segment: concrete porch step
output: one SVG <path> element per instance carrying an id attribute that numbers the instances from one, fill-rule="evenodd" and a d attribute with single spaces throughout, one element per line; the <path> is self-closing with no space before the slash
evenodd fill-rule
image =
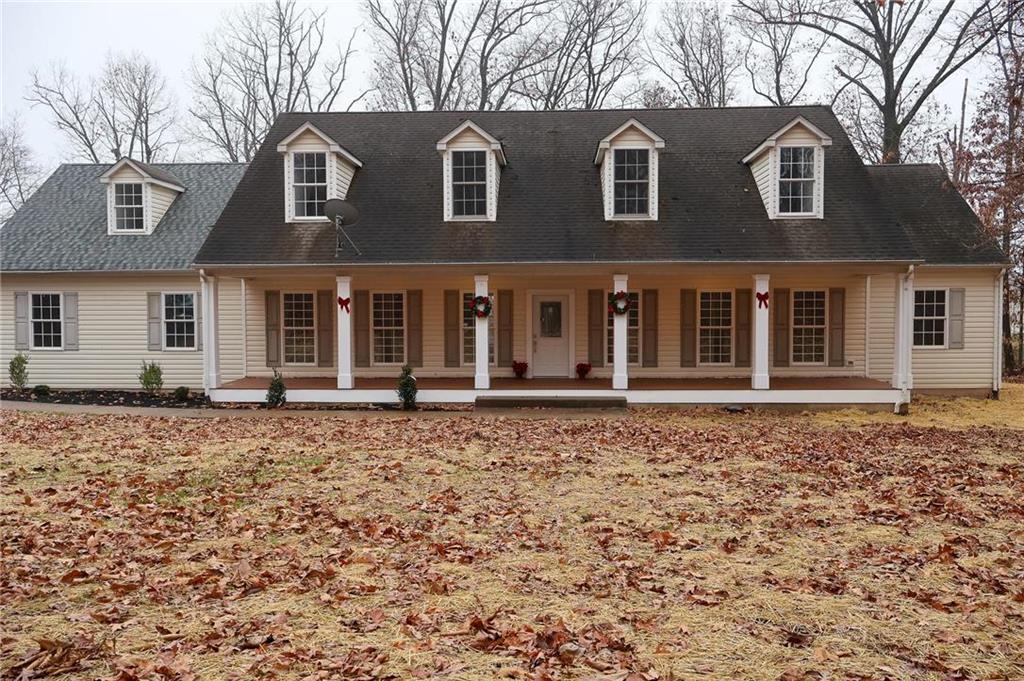
<path id="1" fill-rule="evenodd" d="M 534 408 L 538 407 L 559 408 L 602 409 L 625 409 L 627 405 L 626 396 L 495 396 L 490 396 L 478 396 L 475 400 L 475 408 Z"/>

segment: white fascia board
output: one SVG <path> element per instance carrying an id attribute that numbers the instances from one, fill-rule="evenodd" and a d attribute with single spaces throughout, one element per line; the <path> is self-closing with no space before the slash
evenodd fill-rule
<path id="1" fill-rule="evenodd" d="M 281 141 L 277 146 L 277 151 L 281 153 L 287 152 L 290 144 L 301 135 L 306 132 L 311 132 L 321 138 L 326 144 L 331 152 L 338 154 L 350 162 L 358 168 L 363 166 L 363 162 L 347 150 L 332 138 L 311 123 L 307 121 Z"/>
<path id="2" fill-rule="evenodd" d="M 486 140 L 491 150 L 494 151 L 500 163 L 503 167 L 507 165 L 507 160 L 504 153 L 501 141 L 496 138 L 471 120 L 466 120 L 447 134 L 436 143 L 436 150 L 442 152 L 446 151 L 451 140 L 456 137 L 467 129 L 471 130 L 482 137 Z"/>
<path id="3" fill-rule="evenodd" d="M 798 116 L 768 137 L 752 151 L 741 160 L 742 163 L 747 164 L 759 157 L 765 150 L 775 146 L 779 138 L 791 129 L 797 125 L 801 125 L 806 128 L 818 138 L 821 146 L 832 146 L 832 138 L 819 128 L 802 116 Z"/>
<path id="4" fill-rule="evenodd" d="M 612 140 L 624 131 L 631 127 L 635 128 L 650 139 L 655 149 L 664 148 L 665 142 L 663 138 L 635 118 L 630 118 L 604 138 L 599 141 L 594 161 L 595 165 L 600 165 L 606 152 L 611 146 Z"/>

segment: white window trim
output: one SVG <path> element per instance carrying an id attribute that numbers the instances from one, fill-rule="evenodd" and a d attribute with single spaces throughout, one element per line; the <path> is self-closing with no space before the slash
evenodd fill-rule
<path id="1" fill-rule="evenodd" d="M 641 367 L 643 363 L 643 348 L 644 308 L 642 304 L 642 290 L 631 290 L 626 292 L 631 295 L 636 295 L 637 299 L 638 312 L 637 319 L 637 362 L 627 362 L 627 366 Z M 604 357 L 606 366 L 611 366 L 609 359 L 609 354 L 612 349 L 609 339 L 609 332 L 614 338 L 614 313 L 612 313 L 610 320 L 607 311 L 605 317 L 606 321 Z M 628 357 L 628 311 L 627 314 L 627 359 Z M 606 293 L 606 299 L 615 293 L 609 289 Z"/>
<path id="2" fill-rule="evenodd" d="M 377 289 L 369 291 L 370 313 L 370 335 L 369 341 L 370 351 L 370 365 L 374 367 L 400 367 L 408 362 L 408 298 L 406 289 L 396 290 L 392 289 L 388 290 Z M 376 327 L 374 323 L 374 298 L 375 294 L 400 294 L 402 298 L 403 322 L 402 331 L 403 353 L 403 362 L 376 362 L 375 357 L 375 331 L 379 328 L 394 328 L 392 327 Z"/>
<path id="3" fill-rule="evenodd" d="M 828 366 L 829 352 L 830 302 L 830 297 L 828 289 L 816 288 L 793 288 L 790 292 L 789 311 L 790 315 L 789 324 L 789 358 L 791 365 L 796 366 L 824 367 Z M 794 340 L 795 336 L 795 297 L 797 292 L 819 292 L 824 293 L 824 332 L 823 361 L 817 362 L 796 361 Z M 820 328 L 816 326 L 803 326 L 800 328 Z"/>
<path id="4" fill-rule="evenodd" d="M 497 336 L 497 309 L 498 309 L 496 297 L 493 293 L 489 292 L 488 295 L 491 301 L 492 309 L 490 316 L 487 319 L 489 327 L 488 333 L 489 340 L 493 340 L 494 350 L 494 360 L 489 362 L 489 366 L 497 366 L 498 348 L 499 340 Z M 460 358 L 461 366 L 466 367 L 470 367 L 475 366 L 475 355 L 474 362 L 470 363 L 465 361 L 466 339 L 465 334 L 466 328 L 464 325 L 460 327 L 462 331 L 460 335 L 461 346 L 460 349 Z M 472 290 L 462 290 L 460 300 L 464 305 L 465 295 L 473 297 L 477 294 Z M 475 353 L 475 336 L 474 338 L 474 355 Z M 460 313 L 464 315 L 464 308 Z"/>
<path id="5" fill-rule="evenodd" d="M 735 289 L 712 288 L 710 289 L 698 289 L 697 294 L 697 366 L 720 367 L 735 367 L 736 333 L 736 302 Z M 701 328 L 722 328 L 715 326 L 704 327 L 701 322 L 701 298 L 704 293 L 730 293 L 730 322 L 729 326 L 730 348 L 730 358 L 728 362 L 701 362 Z"/>
<path id="6" fill-rule="evenodd" d="M 62 292 L 50 291 L 28 291 L 29 323 L 29 350 L 42 352 L 59 351 L 64 351 L 64 346 L 66 323 L 64 305 L 64 295 Z M 33 308 L 32 301 L 34 295 L 57 295 L 59 299 L 60 321 L 61 343 L 59 347 L 36 347 L 35 342 L 34 323 L 37 321 L 48 321 L 46 320 L 35 320 L 33 317 Z"/>
<path id="7" fill-rule="evenodd" d="M 286 154 L 285 171 L 285 189 L 286 221 L 292 223 L 317 223 L 330 222 L 326 216 L 297 216 L 295 211 L 294 180 L 294 158 L 296 154 L 321 153 L 325 154 L 326 178 L 326 199 L 332 198 L 331 189 L 334 183 L 335 159 L 331 150 L 326 145 L 321 148 L 299 148 L 289 149 Z M 317 184 L 301 183 L 301 186 L 317 186 Z"/>
<path id="8" fill-rule="evenodd" d="M 771 216 L 775 219 L 823 219 L 824 147 L 821 143 L 787 143 L 785 144 L 778 144 L 770 149 L 771 183 Z M 810 212 L 792 213 L 784 213 L 779 210 L 780 165 L 781 161 L 780 150 L 786 148 L 812 148 L 814 152 L 814 177 L 813 200 L 814 210 Z"/>
<path id="9" fill-rule="evenodd" d="M 108 227 L 107 231 L 108 235 L 148 235 L 152 233 L 154 226 L 151 222 L 152 211 L 151 202 L 151 183 L 141 176 L 139 179 L 110 181 L 107 186 Z M 116 187 L 120 184 L 141 184 L 142 190 L 143 230 L 118 229 L 117 226 L 115 200 L 116 202 Z"/>
<path id="10" fill-rule="evenodd" d="M 914 328 L 913 322 L 919 319 L 939 319 L 939 317 L 917 317 L 912 309 L 911 333 L 912 349 L 925 351 L 936 350 L 945 350 L 949 349 L 949 311 L 950 289 L 942 287 L 929 287 L 914 288 L 914 298 L 912 304 L 916 309 L 916 293 L 919 291 L 944 291 L 945 300 L 944 307 L 944 322 L 943 345 L 919 345 L 913 344 Z"/>
<path id="11" fill-rule="evenodd" d="M 161 341 L 162 351 L 169 352 L 175 352 L 182 351 L 193 352 L 198 349 L 199 333 L 199 311 L 197 307 L 198 291 L 181 290 L 183 291 L 161 291 Z M 167 319 L 166 314 L 166 297 L 169 295 L 192 295 L 193 317 L 192 321 L 194 325 L 193 342 L 192 346 L 182 347 L 167 347 L 167 322 L 189 321 L 187 320 L 181 320 Z"/>
<path id="12" fill-rule="evenodd" d="M 282 366 L 310 367 L 318 365 L 319 350 L 318 343 L 318 316 L 316 290 L 281 290 L 280 305 L 281 338 L 280 342 L 281 360 Z M 312 296 L 313 304 L 313 327 L 286 327 L 285 320 L 285 296 L 291 294 L 307 294 Z M 313 360 L 309 362 L 286 362 L 286 329 L 304 329 L 311 328 L 313 332 Z"/>
<path id="13" fill-rule="evenodd" d="M 641 144 L 611 144 L 605 157 L 607 166 L 606 175 L 607 194 L 606 219 L 613 221 L 657 221 L 658 151 L 653 143 L 649 145 Z M 615 181 L 615 156 L 617 150 L 645 150 L 649 151 L 648 160 L 648 212 L 639 214 L 619 214 L 615 212 L 615 201 L 614 197 Z"/>
<path id="14" fill-rule="evenodd" d="M 443 185 L 444 219 L 449 222 L 487 222 L 496 220 L 496 198 L 497 190 L 495 185 L 498 171 L 496 164 L 495 153 L 491 148 L 480 146 L 468 146 L 446 149 L 443 153 Z M 485 152 L 485 169 L 486 211 L 484 215 L 458 216 L 454 215 L 453 166 L 453 152 Z"/>

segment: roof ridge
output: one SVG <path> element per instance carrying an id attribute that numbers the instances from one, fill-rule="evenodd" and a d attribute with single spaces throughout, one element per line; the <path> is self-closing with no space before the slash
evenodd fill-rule
<path id="1" fill-rule="evenodd" d="M 403 110 L 315 111 L 292 111 L 284 112 L 279 116 L 294 115 L 306 115 L 327 116 L 331 115 L 400 114 L 414 114 L 418 115 L 429 114 L 579 114 L 609 112 L 627 112 L 704 111 L 720 110 L 724 111 L 757 109 L 772 110 L 817 108 L 832 109 L 831 105 L 820 103 L 796 104 L 781 106 L 768 104 L 762 105 L 743 105 L 719 107 L 674 107 L 577 109 L 561 109 L 545 110 L 523 109 L 484 110 L 476 109 L 434 110 L 411 111 Z"/>

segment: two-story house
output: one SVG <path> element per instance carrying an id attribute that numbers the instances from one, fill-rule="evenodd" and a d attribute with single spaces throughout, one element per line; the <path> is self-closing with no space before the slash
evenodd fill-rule
<path id="1" fill-rule="evenodd" d="M 984 234 L 976 217 L 937 166 L 865 166 L 829 107 L 529 112 L 294 113 L 281 116 L 234 189 L 204 243 L 191 257 L 197 348 L 202 348 L 202 384 L 215 401 L 261 401 L 273 371 L 284 375 L 291 401 L 392 402 L 395 379 L 403 363 L 414 366 L 423 402 L 471 402 L 481 396 L 623 396 L 629 403 L 907 404 L 912 390 L 998 394 L 1002 255 Z M 20 264 L 75 247 L 76 237 L 118 248 L 118 225 L 74 225 L 70 239 L 30 242 L 31 222 L 63 223 L 34 198 L 15 220 Z M 16 337 L 36 355 L 36 294 L 65 291 L 41 274 L 3 282 L 4 338 Z M 166 353 L 168 320 L 140 308 L 132 324 L 98 310 L 88 321 L 130 334 L 137 345 L 161 329 Z M 359 220 L 339 227 L 326 216 L 328 199 L 342 199 L 359 209 Z M 67 374 L 66 384 L 109 383 L 102 365 Z M 131 236 L 156 256 L 162 223 Z M 115 185 L 107 194 L 108 214 L 125 204 Z M 136 291 L 175 293 L 139 280 Z M 591 366 L 587 380 L 575 378 L 580 363 Z M 151 188 L 148 221 L 158 218 Z M 85 339 L 84 318 L 79 314 L 76 333 Z M 109 182 L 116 166 L 94 180 Z"/>

